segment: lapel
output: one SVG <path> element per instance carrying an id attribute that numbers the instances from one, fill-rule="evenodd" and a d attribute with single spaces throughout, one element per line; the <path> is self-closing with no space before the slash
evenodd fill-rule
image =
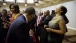
<path id="1" fill-rule="evenodd" d="M 30 28 L 30 24 L 29 26 L 30 23 L 28 23 L 27 24 L 26 19 L 24 15 L 21 15 L 22 17 L 25 21 L 28 28 Z"/>
<path id="2" fill-rule="evenodd" d="M 21 15 L 22 17 L 25 21 L 26 23 L 26 19 L 24 15 Z"/>

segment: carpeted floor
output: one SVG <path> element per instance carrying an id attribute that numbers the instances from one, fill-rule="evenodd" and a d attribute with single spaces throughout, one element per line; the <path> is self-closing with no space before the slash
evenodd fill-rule
<path id="1" fill-rule="evenodd" d="M 63 42 L 64 43 L 76 43 L 76 30 L 74 30 L 68 29 L 68 31 L 65 35 Z"/>

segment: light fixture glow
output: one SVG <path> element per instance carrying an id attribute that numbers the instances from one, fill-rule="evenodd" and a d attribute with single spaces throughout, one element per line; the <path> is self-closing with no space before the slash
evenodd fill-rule
<path id="1" fill-rule="evenodd" d="M 27 6 L 27 4 L 24 5 Z"/>
<path id="2" fill-rule="evenodd" d="M 40 4 L 36 3 L 34 4 L 37 6 Z"/>
<path id="3" fill-rule="evenodd" d="M 25 3 L 25 0 L 17 0 L 18 3 Z"/>
<path id="4" fill-rule="evenodd" d="M 16 0 L 4 0 L 7 2 L 14 2 Z"/>
<path id="5" fill-rule="evenodd" d="M 39 0 L 39 3 L 42 4 L 42 1 Z"/>
<path id="6" fill-rule="evenodd" d="M 34 3 L 34 1 L 32 0 L 27 0 L 27 3 Z"/>
<path id="7" fill-rule="evenodd" d="M 3 3 L 3 5 L 6 5 L 6 3 Z"/>

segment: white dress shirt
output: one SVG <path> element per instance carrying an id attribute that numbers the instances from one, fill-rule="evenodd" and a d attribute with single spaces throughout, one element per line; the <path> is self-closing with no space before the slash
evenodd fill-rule
<path id="1" fill-rule="evenodd" d="M 42 17 L 42 16 L 38 16 L 37 21 L 37 27 L 38 25 L 38 18 L 40 17 L 40 21 Z"/>
<path id="2" fill-rule="evenodd" d="M 27 20 L 26 14 L 23 14 L 25 18 L 27 23 L 28 23 L 28 18 Z"/>

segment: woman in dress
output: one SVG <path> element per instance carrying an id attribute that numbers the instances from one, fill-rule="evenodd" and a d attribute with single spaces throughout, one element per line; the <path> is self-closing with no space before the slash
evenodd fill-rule
<path id="1" fill-rule="evenodd" d="M 61 6 L 57 8 L 55 12 L 56 12 L 56 16 L 52 18 L 51 22 L 50 20 L 48 24 L 49 28 L 45 28 L 46 26 L 45 24 L 44 27 L 47 31 L 48 33 L 48 43 L 62 43 L 63 38 L 65 33 L 66 33 L 66 25 L 64 20 L 62 16 L 66 14 L 67 10 L 66 7 L 62 6 Z"/>
<path id="2" fill-rule="evenodd" d="M 11 4 L 9 7 L 11 12 L 13 13 L 11 18 L 10 19 L 10 23 L 12 23 L 19 15 L 20 17 L 20 13 L 19 6 L 16 4 Z"/>
<path id="3" fill-rule="evenodd" d="M 9 6 L 11 13 L 12 11 L 12 16 L 9 20 L 11 21 L 9 23 L 8 21 L 9 25 L 10 26 L 13 21 L 20 16 L 20 12 L 19 7 L 17 4 L 10 4 L 10 6 Z M 6 39 L 5 43 L 6 43 L 7 40 L 7 36 Z"/>

